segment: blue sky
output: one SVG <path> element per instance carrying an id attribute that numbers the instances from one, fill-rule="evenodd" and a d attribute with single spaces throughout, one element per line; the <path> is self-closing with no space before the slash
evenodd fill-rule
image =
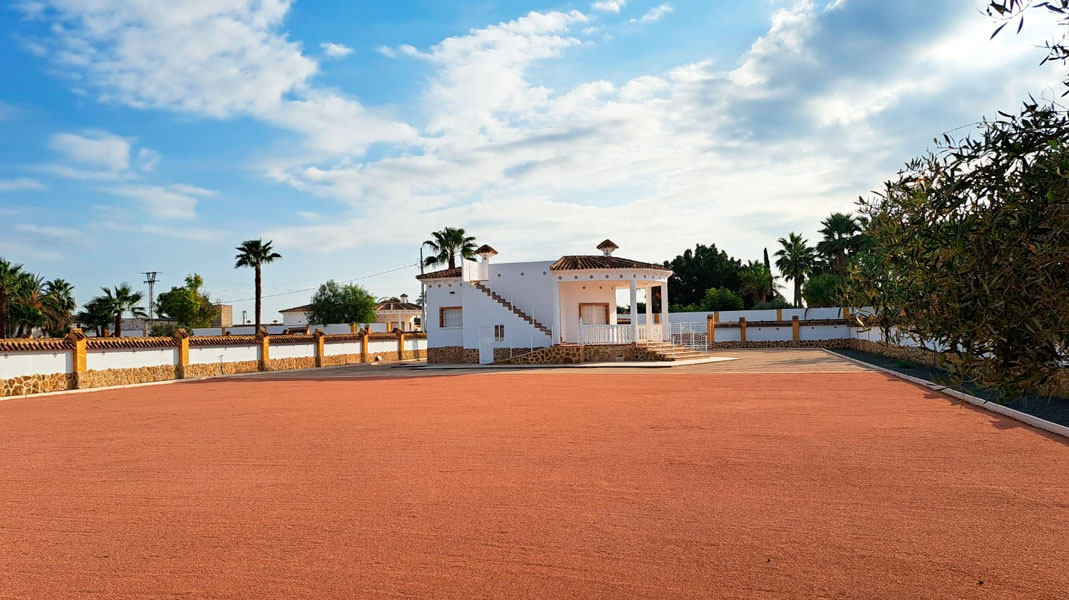
<path id="1" fill-rule="evenodd" d="M 233 269 L 233 247 L 245 238 L 270 237 L 285 258 L 265 270 L 266 318 L 276 320 L 278 309 L 307 302 L 311 289 L 326 279 L 357 280 L 378 296 L 416 293 L 418 244 L 435 228 L 461 226 L 498 250 L 501 261 L 552 259 L 564 253 L 586 253 L 607 236 L 620 245 L 619 255 L 653 261 L 668 259 L 696 243 L 715 243 L 735 256 L 751 260 L 792 230 L 814 239 L 822 217 L 876 188 L 939 134 L 1016 105 L 1028 95 L 1060 95 L 1058 70 L 1037 66 L 1043 53 L 1033 47 L 1053 30 L 1034 18 L 1020 35 L 988 39 L 993 26 L 980 12 L 982 0 L 842 0 L 725 2 L 614 0 L 583 2 L 315 2 L 204 0 L 169 6 L 150 0 L 23 0 L 0 8 L 0 255 L 41 273 L 74 281 L 80 303 L 104 285 L 141 281 L 141 271 L 160 270 L 163 291 L 197 271 L 214 297 L 251 312 L 252 273 Z"/>

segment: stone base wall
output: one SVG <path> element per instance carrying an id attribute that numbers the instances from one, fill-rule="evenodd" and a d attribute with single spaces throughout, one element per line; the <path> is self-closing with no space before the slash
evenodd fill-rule
<path id="1" fill-rule="evenodd" d="M 66 373 L 58 373 L 54 374 L 35 374 L 5 379 L 0 379 L 0 397 L 7 396 L 13 396 L 69 390 L 76 388 L 76 380 L 74 374 Z"/>
<path id="2" fill-rule="evenodd" d="M 766 341 L 752 341 L 742 342 L 738 341 L 714 342 L 710 345 L 711 349 L 748 349 L 771 348 L 848 348 L 851 341 L 850 339 L 829 339 L 825 340 L 788 340 Z"/>
<path id="3" fill-rule="evenodd" d="M 259 361 L 239 361 L 233 362 L 194 364 L 186 365 L 181 378 L 199 378 L 255 372 L 259 371 Z"/>
<path id="4" fill-rule="evenodd" d="M 494 348 L 494 362 L 497 362 L 505 360 L 525 354 L 537 349 L 538 348 Z"/>
<path id="5" fill-rule="evenodd" d="M 458 346 L 449 346 L 447 347 L 428 348 L 427 353 L 427 362 L 433 364 L 479 364 L 478 349 L 473 349 L 465 348 Z"/>
<path id="6" fill-rule="evenodd" d="M 583 346 L 551 346 L 537 349 L 526 354 L 496 362 L 495 364 L 510 365 L 535 364 L 578 364 L 583 362 Z"/>
<path id="7" fill-rule="evenodd" d="M 426 350 L 404 350 L 402 360 L 417 360 L 421 359 L 426 358 Z"/>
<path id="8" fill-rule="evenodd" d="M 306 369 L 315 368 L 315 357 L 289 357 L 291 358 L 273 359 L 265 360 L 264 371 L 277 371 Z"/>
<path id="9" fill-rule="evenodd" d="M 361 354 L 357 353 L 352 354 L 330 355 L 322 356 L 322 364 L 324 367 L 331 366 L 336 366 L 361 363 Z"/>
<path id="10" fill-rule="evenodd" d="M 177 378 L 177 367 L 173 365 L 160 365 L 156 366 L 119 369 L 91 370 L 78 374 L 76 378 L 78 389 L 106 387 L 172 380 Z"/>
<path id="11" fill-rule="evenodd" d="M 886 344 L 860 339 L 850 339 L 845 347 L 851 349 L 908 361 L 920 364 L 935 366 L 939 364 L 939 353 L 919 347 L 910 347 Z"/>
<path id="12" fill-rule="evenodd" d="M 624 345 L 589 345 L 582 347 L 582 362 L 620 362 L 637 360 L 638 350 L 634 345 L 628 344 Z"/>

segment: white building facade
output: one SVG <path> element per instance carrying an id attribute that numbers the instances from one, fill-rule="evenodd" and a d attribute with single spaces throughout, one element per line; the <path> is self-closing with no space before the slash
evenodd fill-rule
<path id="1" fill-rule="evenodd" d="M 634 344 L 642 341 L 662 339 L 668 304 L 667 282 L 672 272 L 663 266 L 612 256 L 617 246 L 607 239 L 598 246 L 601 255 L 569 255 L 550 261 L 503 263 L 490 259 L 498 253 L 487 245 L 478 249 L 479 261 L 464 260 L 461 266 L 417 276 L 426 287 L 427 310 L 428 358 L 429 362 L 493 362 L 496 349 L 525 350 L 560 344 Z M 628 323 L 621 323 L 617 315 L 617 293 L 627 289 L 630 309 Z M 645 320 L 641 325 L 637 309 L 640 302 L 645 302 Z M 655 301 L 659 306 L 659 314 L 652 314 Z"/>

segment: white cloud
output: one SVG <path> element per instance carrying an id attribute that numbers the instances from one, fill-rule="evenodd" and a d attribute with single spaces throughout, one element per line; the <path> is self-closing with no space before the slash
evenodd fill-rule
<path id="1" fill-rule="evenodd" d="M 67 162 L 35 166 L 37 170 L 68 178 L 91 180 L 111 180 L 132 178 L 139 174 L 153 171 L 161 159 L 161 154 L 154 150 L 143 147 L 134 148 L 132 139 L 123 137 L 99 130 L 90 130 L 79 133 L 57 133 L 50 136 L 48 146 Z"/>
<path id="2" fill-rule="evenodd" d="M 662 4 L 649 10 L 638 19 L 631 19 L 631 22 L 639 22 L 644 23 L 655 22 L 659 20 L 667 14 L 672 13 L 674 10 L 672 6 L 668 4 Z"/>
<path id="3" fill-rule="evenodd" d="M 114 187 L 109 190 L 112 194 L 132 200 L 136 208 L 154 217 L 168 219 L 193 219 L 196 215 L 196 209 L 198 198 L 213 195 L 214 191 L 187 185 L 179 184 L 170 186 L 142 185 L 126 185 Z"/>
<path id="4" fill-rule="evenodd" d="M 593 10 L 605 12 L 619 13 L 624 5 L 626 4 L 626 0 L 599 0 L 591 3 L 591 9 Z"/>
<path id="5" fill-rule="evenodd" d="M 353 52 L 352 48 L 348 47 L 344 45 L 330 42 L 325 42 L 320 44 L 325 56 L 333 58 L 339 58 L 347 56 Z"/>
<path id="6" fill-rule="evenodd" d="M 114 173 L 129 169 L 130 143 L 127 139 L 101 131 L 91 131 L 83 135 L 68 133 L 61 133 L 53 134 L 49 140 L 49 147 L 69 160 L 86 165 L 103 168 Z"/>
<path id="7" fill-rule="evenodd" d="M 45 9 L 34 12 L 53 21 L 53 36 L 41 42 L 51 45 L 57 65 L 97 92 L 100 100 L 141 108 L 166 109 L 215 118 L 250 116 L 304 135 L 309 152 L 360 154 L 373 142 L 410 143 L 418 140 L 413 128 L 337 92 L 318 88 L 309 82 L 318 70 L 316 61 L 302 53 L 301 47 L 278 29 L 291 4 L 288 0 L 220 0 L 209 2 L 161 3 L 151 0 L 47 0 Z"/>
<path id="8" fill-rule="evenodd" d="M 989 22 L 978 16 L 973 32 L 952 25 L 974 16 L 964 0 L 954 3 L 796 3 L 773 14 L 767 31 L 734 62 L 724 65 L 699 56 L 673 68 L 611 80 L 596 77 L 551 89 L 541 67 L 576 53 L 590 18 L 580 12 L 537 12 L 454 36 L 422 49 L 402 43 L 378 49 L 383 56 L 421 60 L 430 72 L 407 123 L 313 82 L 317 64 L 281 32 L 287 3 L 245 4 L 237 0 L 181 6 L 171 11 L 148 2 L 65 0 L 57 12 L 64 37 L 51 42 L 73 54 L 66 67 L 105 100 L 211 117 L 251 117 L 298 134 L 303 146 L 262 160 L 267 175 L 305 194 L 339 202 L 341 209 L 266 233 L 281 245 L 318 252 L 425 239 L 427 231 L 454 224 L 464 226 L 513 260 L 547 258 L 559 252 L 591 252 L 593 244 L 608 236 L 622 245 L 622 255 L 659 261 L 696 242 L 715 242 L 737 256 L 758 258 L 761 248 L 793 229 L 813 237 L 820 217 L 833 210 L 849 210 L 855 197 L 881 182 L 943 127 L 955 127 L 1012 104 L 1058 76 L 1054 71 L 1034 68 L 1037 57 L 1020 52 L 1031 40 L 1011 37 L 988 42 Z M 119 186 L 117 192 L 157 218 L 191 218 L 204 192 L 177 186 Z M 648 22 L 666 15 L 669 4 L 647 11 Z M 364 150 L 374 142 L 384 151 L 368 158 Z"/>
<path id="9" fill-rule="evenodd" d="M 42 190 L 47 189 L 45 185 L 35 179 L 24 177 L 19 178 L 0 180 L 0 192 L 26 191 L 37 190 Z"/>

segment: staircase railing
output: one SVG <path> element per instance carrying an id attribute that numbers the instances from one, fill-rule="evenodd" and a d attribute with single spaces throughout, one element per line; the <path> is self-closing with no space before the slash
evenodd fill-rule
<path id="1" fill-rule="evenodd" d="M 552 330 L 537 320 L 530 314 L 517 306 L 510 294 L 503 294 L 490 288 L 481 282 L 473 281 L 471 285 L 485 294 L 492 300 L 496 302 L 519 318 L 530 324 L 537 330 L 543 334 L 552 337 Z"/>

